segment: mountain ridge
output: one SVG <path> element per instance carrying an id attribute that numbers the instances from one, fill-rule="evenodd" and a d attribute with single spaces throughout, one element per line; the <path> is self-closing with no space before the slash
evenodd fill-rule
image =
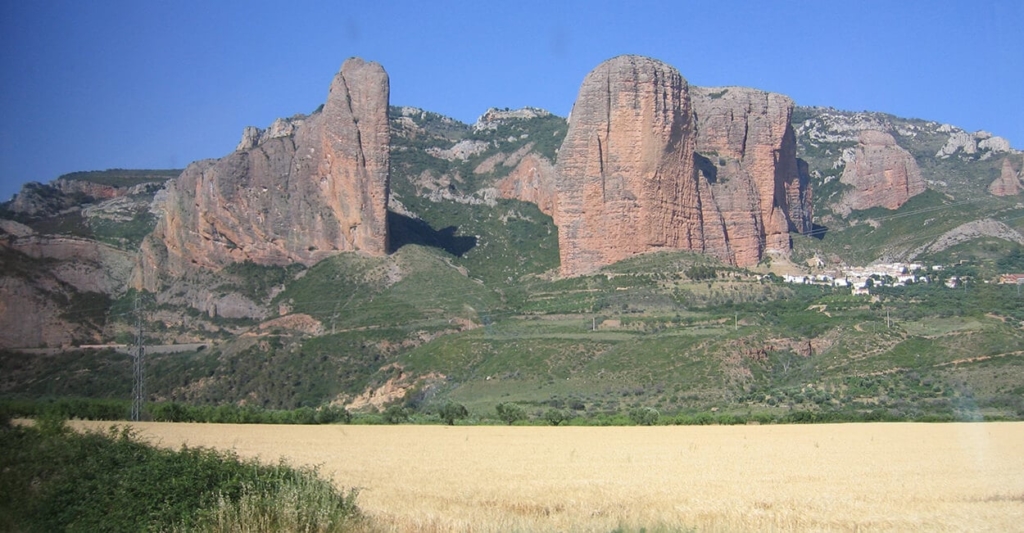
<path id="1" fill-rule="evenodd" d="M 31 347 L 79 345 L 126 339 L 132 329 L 129 301 L 143 288 L 155 298 L 145 316 L 154 342 L 211 342 L 211 351 L 155 362 L 161 371 L 191 377 L 184 381 L 162 380 L 153 399 L 222 402 L 262 401 L 267 406 L 288 407 L 373 398 L 372 391 L 388 389 L 385 403 L 429 404 L 432 398 L 451 398 L 479 406 L 491 405 L 498 394 L 552 408 L 572 400 L 598 411 L 637 402 L 686 409 L 715 405 L 766 409 L 809 393 L 791 390 L 799 375 L 834 394 L 812 409 L 854 408 L 857 402 L 842 399 L 855 379 L 876 372 L 916 372 L 944 384 L 940 394 L 920 397 L 923 406 L 941 403 L 958 379 L 943 364 L 980 355 L 1015 366 L 1008 345 L 1021 340 L 1019 305 L 993 281 L 1015 268 L 1024 216 L 1020 193 L 998 196 L 988 190 L 999 179 L 1004 192 L 1020 181 L 1021 153 L 982 133 L 968 135 L 949 125 L 888 115 L 791 106 L 787 121 L 765 121 L 767 164 L 746 160 L 742 131 L 755 134 L 769 107 L 734 122 L 703 122 L 717 137 L 692 137 L 692 174 L 719 203 L 725 191 L 744 187 L 752 192 L 731 204 L 788 210 L 776 234 L 792 241 L 792 252 L 762 255 L 742 266 L 682 250 L 639 253 L 568 278 L 558 257 L 566 218 L 558 209 L 558 172 L 570 152 L 563 143 L 571 121 L 534 109 L 485 111 L 474 125 L 415 108 L 392 106 L 385 100 L 377 104 L 389 132 L 385 253 L 317 254 L 304 243 L 284 247 L 307 259 L 260 261 L 232 250 L 206 268 L 186 268 L 155 283 L 120 284 L 88 285 L 72 281 L 112 267 L 74 255 L 31 257 L 31 244 L 75 234 L 86 244 L 102 233 L 116 249 L 129 252 L 152 231 L 173 187 L 202 176 L 212 163 L 200 163 L 164 188 L 145 186 L 114 199 L 88 192 L 30 187 L 25 192 L 43 200 L 32 214 L 4 204 L 0 237 L 4 292 L 31 295 L 17 312 L 5 307 L 0 316 L 37 325 L 50 320 L 68 334 L 28 341 Z M 915 163 L 926 188 L 899 200 L 894 207 L 841 205 L 858 184 L 843 177 L 849 167 L 871 161 L 858 146 L 865 129 L 889 136 L 882 145 L 901 149 Z M 929 275 L 932 285 L 901 288 L 877 286 L 873 297 L 852 296 L 848 288 L 799 287 L 779 282 L 783 273 L 825 277 L 843 266 L 904 259 L 948 267 Z M 237 153 L 291 153 L 316 113 L 244 131 Z M 723 108 L 734 97 L 745 111 L 770 94 L 748 88 L 688 88 L 705 109 Z M 1006 384 L 983 362 L 968 380 L 986 398 L 1006 397 Z M 954 277 L 980 284 L 977 294 L 941 293 Z M 0 390 L 32 390 L 21 366 Z M 889 332 L 875 305 L 886 305 L 904 326 Z M 767 175 L 770 192 L 758 197 L 749 175 Z M 930 350 L 937 354 L 923 367 L 905 357 Z M 970 317 L 945 316 L 953 296 Z M 932 324 L 951 322 L 951 335 L 936 337 Z M 256 193 L 274 183 L 257 181 L 236 190 Z M 239 207 L 218 206 L 224 216 L 251 216 Z M 913 299 L 936 303 L 930 311 L 915 310 Z M 158 253 L 139 264 L 162 267 Z M 897 389 L 914 381 L 901 376 Z"/>

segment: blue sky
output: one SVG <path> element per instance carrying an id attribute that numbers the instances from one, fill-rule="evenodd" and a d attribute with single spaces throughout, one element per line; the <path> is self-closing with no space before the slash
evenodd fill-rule
<path id="1" fill-rule="evenodd" d="M 489 107 L 537 106 L 566 116 L 586 73 L 605 59 L 624 53 L 648 55 L 675 66 L 692 85 L 743 85 L 787 94 L 800 105 L 825 105 L 848 110 L 871 110 L 950 123 L 971 130 L 984 129 L 1009 139 L 1014 148 L 1024 149 L 1024 5 L 1022 1 L 711 2 L 592 2 L 526 1 L 505 2 L 279 1 L 107 0 L 100 2 L 41 0 L 0 4 L 0 199 L 8 199 L 25 181 L 48 181 L 65 172 L 112 168 L 180 168 L 197 159 L 223 156 L 233 150 L 245 125 L 267 126 L 274 118 L 313 111 L 326 97 L 329 82 L 344 60 L 353 55 L 381 63 L 391 76 L 391 104 L 417 106 L 471 122 Z"/>

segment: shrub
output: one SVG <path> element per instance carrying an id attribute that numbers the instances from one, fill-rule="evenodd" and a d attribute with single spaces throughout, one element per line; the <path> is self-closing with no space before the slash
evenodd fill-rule
<path id="1" fill-rule="evenodd" d="M 558 409 L 549 409 L 544 415 L 544 419 L 553 426 L 557 426 L 564 422 L 569 418 L 567 414 L 563 411 Z"/>
<path id="2" fill-rule="evenodd" d="M 321 424 L 342 423 L 346 424 L 351 422 L 352 416 L 348 410 L 342 407 L 327 406 L 317 410 L 315 418 L 315 424 Z"/>
<path id="3" fill-rule="evenodd" d="M 454 425 L 456 420 L 467 418 L 469 414 L 467 408 L 461 404 L 452 402 L 448 402 L 442 406 L 438 413 L 442 421 L 443 421 L 448 425 Z"/>
<path id="4" fill-rule="evenodd" d="M 630 420 L 635 424 L 649 426 L 656 424 L 658 422 L 660 415 L 656 409 L 649 407 L 638 407 L 630 410 L 629 415 Z"/>
<path id="5" fill-rule="evenodd" d="M 382 417 L 384 422 L 391 425 L 400 424 L 408 421 L 410 416 L 408 410 L 399 405 L 391 405 L 383 412 Z"/>
<path id="6" fill-rule="evenodd" d="M 526 411 L 519 405 L 512 403 L 499 403 L 496 407 L 496 411 L 499 419 L 500 419 L 508 425 L 511 425 L 518 421 L 527 419 Z"/>
<path id="7" fill-rule="evenodd" d="M 184 447 L 178 451 L 155 448 L 140 441 L 130 429 L 113 427 L 106 433 L 77 433 L 66 428 L 60 418 L 46 416 L 36 424 L 41 427 L 14 427 L 0 430 L 0 472 L 0 529 L 18 531 L 311 531 L 334 532 L 350 527 L 360 516 L 355 504 L 356 491 L 339 492 L 313 469 L 295 469 L 283 464 L 264 465 L 252 460 L 240 460 L 234 453 Z"/>

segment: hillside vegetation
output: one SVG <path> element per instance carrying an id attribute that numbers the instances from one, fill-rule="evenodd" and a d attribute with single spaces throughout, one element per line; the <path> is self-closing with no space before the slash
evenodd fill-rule
<path id="1" fill-rule="evenodd" d="M 345 405 L 360 413 L 406 413 L 386 420 L 436 420 L 446 404 L 464 404 L 471 420 L 498 420 L 497 405 L 522 407 L 526 423 L 731 423 L 758 421 L 1019 419 L 1024 416 L 1024 299 L 1017 286 L 995 284 L 999 274 L 1024 271 L 1022 244 L 992 235 L 971 236 L 942 249 L 927 246 L 965 224 L 988 218 L 1024 230 L 1024 208 L 1017 199 L 986 195 L 993 160 L 935 159 L 942 144 L 930 123 L 880 115 L 876 118 L 917 134 L 898 138 L 919 161 L 931 188 L 893 212 L 879 208 L 837 216 L 828 202 L 843 190 L 833 161 L 849 142 L 813 143 L 801 136 L 801 155 L 814 171 L 817 230 L 810 235 L 795 235 L 792 258 L 768 258 L 754 269 L 739 269 L 695 253 L 667 252 L 637 256 L 584 277 L 558 279 L 558 227 L 533 204 L 490 197 L 486 190 L 512 169 L 496 162 L 524 149 L 554 161 L 566 121 L 551 114 L 498 121 L 493 128 L 478 128 L 422 110 L 393 107 L 392 190 L 397 202 L 389 216 L 393 251 L 382 259 L 342 253 L 310 267 L 262 267 L 248 263 L 226 268 L 208 288 L 216 298 L 235 293 L 266 310 L 267 319 L 219 317 L 168 298 L 147 308 L 146 327 L 152 342 L 207 340 L 209 347 L 199 351 L 150 355 L 147 390 L 151 401 L 282 409 Z M 0 353 L 0 394 L 12 400 L 61 397 L 126 398 L 131 390 L 131 359 L 112 350 L 38 357 Z M 929 280 L 900 287 L 875 287 L 870 295 L 852 295 L 849 287 L 783 283 L 779 275 L 795 270 L 819 275 L 840 264 L 862 265 L 881 260 L 922 262 Z M 111 336 L 130 337 L 132 292 L 97 303 Z M 470 140 L 479 150 L 462 159 L 440 152 Z M 823 111 L 802 107 L 793 118 L 795 127 L 816 121 Z"/>

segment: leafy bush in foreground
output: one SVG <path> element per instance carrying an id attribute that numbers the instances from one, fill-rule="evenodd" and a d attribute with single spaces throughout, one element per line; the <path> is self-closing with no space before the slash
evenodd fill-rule
<path id="1" fill-rule="evenodd" d="M 35 427 L 7 426 L 0 429 L 0 472 L 0 530 L 27 531 L 249 531 L 307 531 L 328 532 L 349 530 L 360 516 L 355 504 L 356 491 L 339 492 L 327 481 L 318 477 L 315 470 L 293 468 L 283 464 L 267 466 L 252 460 L 242 460 L 230 452 L 184 447 L 178 451 L 155 448 L 139 441 L 131 429 L 113 427 L 106 433 L 77 433 L 65 427 L 62 420 L 43 417 Z"/>

